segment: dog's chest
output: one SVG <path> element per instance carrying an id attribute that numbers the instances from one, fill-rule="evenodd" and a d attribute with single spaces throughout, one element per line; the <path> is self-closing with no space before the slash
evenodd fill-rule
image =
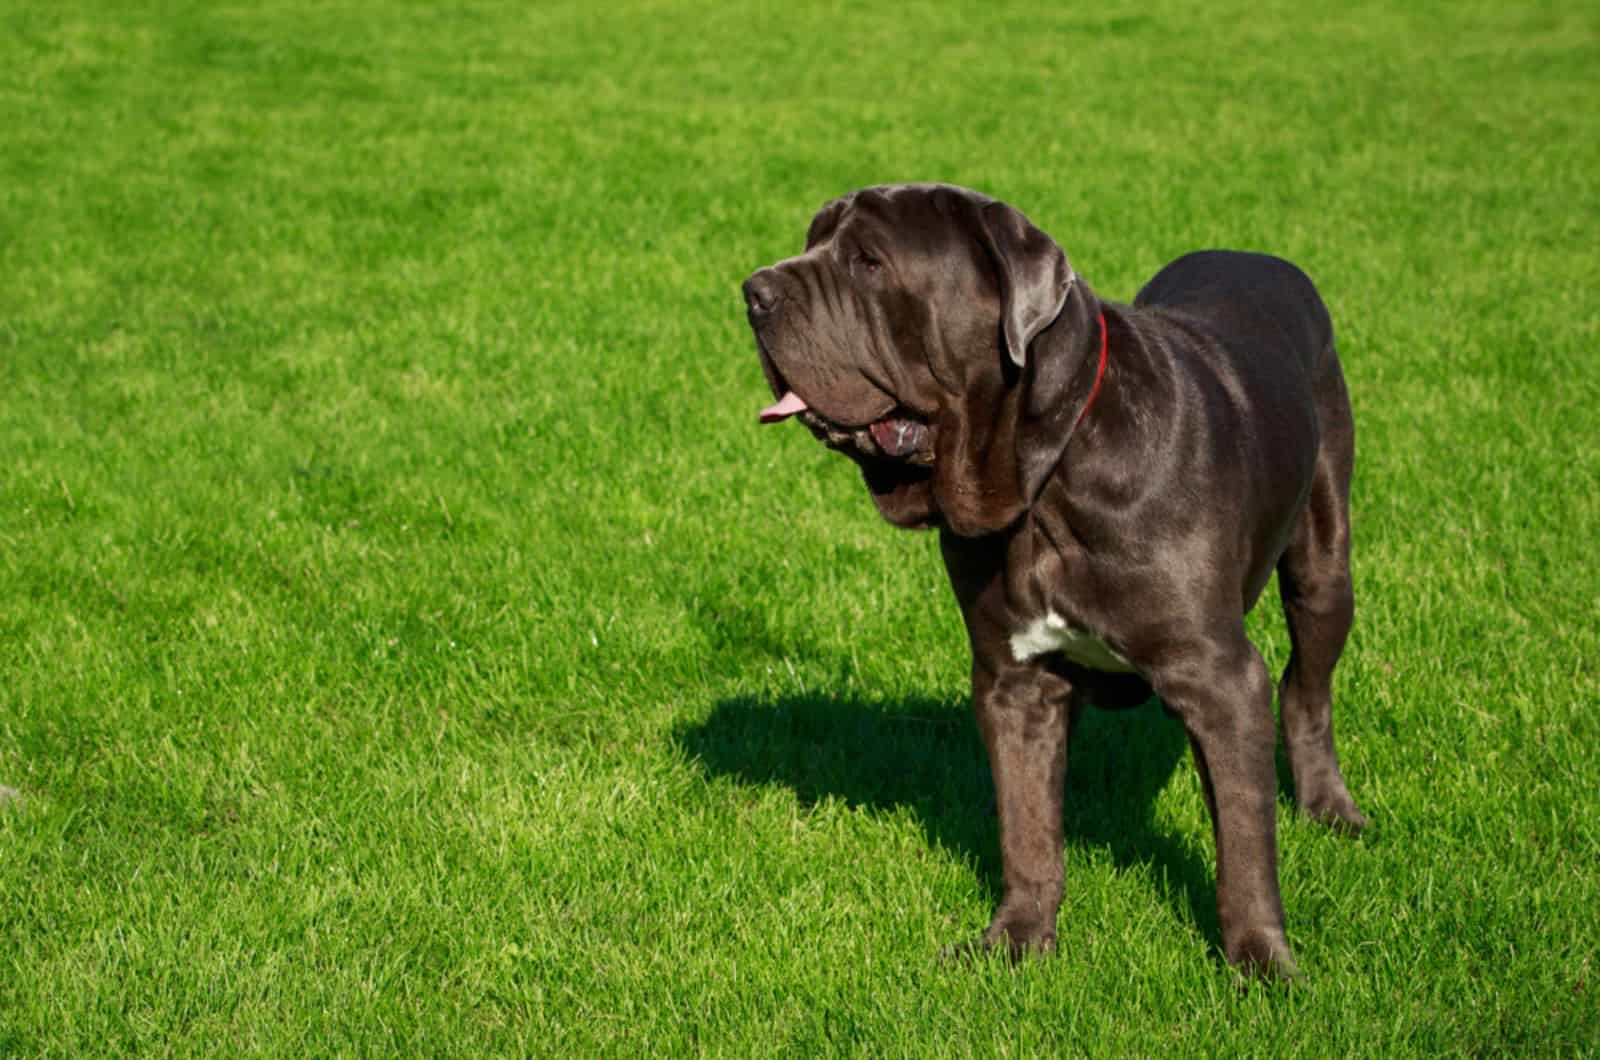
<path id="1" fill-rule="evenodd" d="M 1127 659 L 1093 634 L 1075 627 L 1053 610 L 1032 621 L 1010 635 L 1010 646 L 1016 662 L 1024 662 L 1039 656 L 1058 652 L 1070 661 L 1094 670 L 1124 673 L 1134 672 L 1134 668 Z"/>

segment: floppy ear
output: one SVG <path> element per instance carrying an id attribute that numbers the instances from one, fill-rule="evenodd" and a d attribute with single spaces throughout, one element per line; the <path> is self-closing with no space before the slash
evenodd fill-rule
<path id="1" fill-rule="evenodd" d="M 807 231 L 805 247 L 808 251 L 818 242 L 826 238 L 838 224 L 843 215 L 852 195 L 847 195 L 835 199 L 823 205 L 813 219 Z"/>
<path id="2" fill-rule="evenodd" d="M 1075 275 L 1060 248 L 1021 213 L 1004 203 L 987 202 L 978 210 L 977 236 L 996 266 L 1000 291 L 1000 331 L 1010 365 L 1002 357 L 968 377 L 960 397 L 939 420 L 934 492 L 946 523 L 959 536 L 977 536 L 1002 530 L 1019 518 L 1033 503 L 1058 465 L 1089 395 L 1092 378 L 1085 375 L 1086 363 L 1099 346 L 1098 299 Z"/>
<path id="3" fill-rule="evenodd" d="M 1051 327 L 1034 342 L 1031 358 L 1022 373 L 1015 445 L 1020 485 L 1027 504 L 1031 505 L 1058 464 L 1094 389 L 1099 349 L 1103 339 L 1098 300 L 1084 283 L 1075 283 Z"/>
<path id="4" fill-rule="evenodd" d="M 999 201 L 985 204 L 980 211 L 980 230 L 984 244 L 996 263 L 1001 287 L 1002 321 L 1006 349 L 1013 363 L 1020 368 L 1027 364 L 1027 348 L 1034 338 L 1058 317 L 1076 278 L 1061 248 L 1017 209 Z"/>

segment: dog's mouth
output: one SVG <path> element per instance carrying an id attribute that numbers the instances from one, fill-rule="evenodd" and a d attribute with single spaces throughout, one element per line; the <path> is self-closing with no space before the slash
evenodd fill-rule
<path id="1" fill-rule="evenodd" d="M 775 423 L 795 416 L 828 447 L 855 457 L 925 466 L 935 462 L 931 427 L 925 420 L 911 411 L 898 406 L 887 415 L 858 428 L 835 423 L 814 410 L 793 389 L 786 389 L 777 402 L 759 411 L 759 419 L 762 424 Z"/>
<path id="2" fill-rule="evenodd" d="M 886 390 L 878 389 L 878 399 L 889 407 L 868 422 L 840 423 L 812 407 L 785 379 L 757 335 L 762 364 L 776 401 L 759 412 L 760 423 L 767 424 L 796 418 L 828 447 L 843 454 L 859 467 L 877 509 L 892 524 L 906 528 L 936 526 L 937 510 L 932 497 L 937 429 L 927 416 L 905 406 Z"/>

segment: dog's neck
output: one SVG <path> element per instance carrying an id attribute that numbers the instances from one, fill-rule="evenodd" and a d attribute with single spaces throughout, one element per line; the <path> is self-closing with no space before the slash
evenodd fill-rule
<path id="1" fill-rule="evenodd" d="M 1109 335 L 1104 310 L 1097 310 L 1096 318 L 1100 336 L 1098 361 L 1094 381 L 1087 400 L 1074 423 L 1074 428 L 1082 423 L 1092 407 L 1103 383 L 1108 356 Z"/>

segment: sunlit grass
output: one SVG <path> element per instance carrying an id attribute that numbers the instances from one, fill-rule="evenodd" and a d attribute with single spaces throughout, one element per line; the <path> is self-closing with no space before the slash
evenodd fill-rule
<path id="1" fill-rule="evenodd" d="M 1572 1053 L 1594 1048 L 1600 891 L 1600 443 L 1600 258 L 1600 13 L 1575 5 L 1187 5 L 913 5 L 864 9 L 696 5 L 4 4 L 0 23 L 0 784 L 20 794 L 0 801 L 0 1054 L 206 1053 L 891 1054 Z M 749 269 L 795 251 L 816 205 L 851 186 L 898 179 L 950 179 L 1011 200 L 1053 234 L 1100 293 L 1126 300 L 1163 261 L 1200 245 L 1272 250 L 1306 267 L 1332 307 L 1358 418 L 1357 626 L 1337 683 L 1340 750 L 1372 832 L 1352 844 L 1282 811 L 1282 885 L 1305 990 L 1243 992 L 1217 956 L 1211 833 L 1181 733 L 1157 711 L 1089 718 L 1073 752 L 1060 955 L 1022 968 L 939 966 L 937 950 L 982 928 L 999 882 L 987 767 L 966 711 L 966 647 L 931 538 L 883 526 L 849 468 L 796 428 L 755 429 L 765 391 L 737 293 Z M 1287 655 L 1281 619 L 1262 606 L 1251 628 L 1275 666 Z"/>

